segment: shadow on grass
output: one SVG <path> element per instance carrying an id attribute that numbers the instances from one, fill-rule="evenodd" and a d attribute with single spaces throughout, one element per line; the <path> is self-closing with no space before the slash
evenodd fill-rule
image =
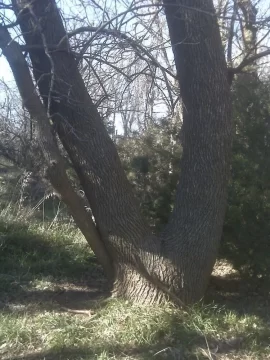
<path id="1" fill-rule="evenodd" d="M 102 309 L 102 304 L 99 300 L 109 295 L 104 284 L 104 277 L 88 246 L 76 238 L 76 233 L 67 235 L 49 232 L 42 236 L 34 231 L 30 231 L 26 225 L 0 223 L 0 305 L 3 314 L 11 312 L 15 319 L 17 313 L 23 313 L 23 317 L 33 312 L 39 312 L 43 310 L 58 311 L 63 307 L 73 310 L 79 310 L 93 308 L 96 301 L 98 309 Z M 155 359 L 204 359 L 203 355 L 196 356 L 195 352 L 201 348 L 207 351 L 206 340 L 204 332 L 208 322 L 210 328 L 220 326 L 223 332 L 230 331 L 230 321 L 223 327 L 214 323 L 219 316 L 220 325 L 226 316 L 211 310 L 207 312 L 199 311 L 196 316 L 188 315 L 180 311 L 176 315 L 170 314 L 166 320 L 163 315 L 153 322 L 140 324 L 140 332 L 147 328 L 149 341 L 141 336 L 143 344 L 138 341 L 138 336 L 136 320 L 143 321 L 140 316 L 129 322 L 130 328 L 125 324 L 129 319 L 128 309 L 118 307 L 116 312 L 121 318 L 114 317 L 115 312 L 109 308 L 107 317 L 97 311 L 97 316 L 91 324 L 91 317 L 84 319 L 80 325 L 73 316 L 67 320 L 56 319 L 59 329 L 55 336 L 60 336 L 59 341 L 53 337 L 53 344 L 59 344 L 58 348 L 53 348 L 46 352 L 25 353 L 21 356 L 2 356 L 2 359 L 17 360 L 22 359 L 29 360 L 108 359 L 121 359 L 134 358 L 138 360 Z M 227 310 L 231 310 L 239 315 L 252 314 L 260 316 L 263 321 L 262 328 L 251 334 L 252 324 L 244 334 L 237 330 L 234 338 L 221 341 L 218 332 L 212 337 L 212 333 L 208 328 L 207 342 L 211 349 L 217 349 L 219 355 L 248 348 L 249 342 L 255 341 L 263 347 L 269 343 L 270 333 L 266 323 L 270 321 L 269 306 L 263 307 L 261 299 L 257 297 L 258 307 L 253 297 L 242 296 L 237 286 L 232 292 L 226 291 L 214 289 L 214 293 L 208 298 L 208 302 L 214 302 Z M 100 333 L 100 339 L 98 340 L 95 320 L 104 317 L 104 328 Z M 134 335 L 127 336 L 121 332 L 124 326 L 132 329 Z M 116 325 L 113 334 L 107 335 L 106 331 L 115 323 L 116 318 Z M 48 334 L 55 329 L 53 327 L 46 330 Z M 120 343 L 116 340 L 118 336 L 122 336 Z M 236 323 L 241 318 L 237 317 L 232 324 Z M 27 339 L 25 347 L 27 350 L 29 341 Z M 67 347 L 71 344 L 78 347 Z M 68 341 L 65 336 L 70 336 Z"/>
<path id="2" fill-rule="evenodd" d="M 88 245 L 82 241 L 77 239 L 78 235 L 75 231 L 68 234 L 48 232 L 43 235 L 34 231 L 29 230 L 27 225 L 18 223 L 7 223 L 0 220 L 0 309 L 10 310 L 5 305 L 10 302 L 14 304 L 41 303 L 45 302 L 76 309 L 87 306 L 87 302 L 109 296 L 108 287 L 102 271 Z M 212 287 L 206 297 L 206 303 L 215 303 L 225 307 L 226 309 L 236 311 L 239 315 L 254 314 L 270 321 L 270 297 L 252 293 L 252 287 L 248 286 L 244 280 L 223 277 L 219 282 L 218 287 Z"/>
<path id="3" fill-rule="evenodd" d="M 54 301 L 69 307 L 75 306 L 79 307 L 88 300 L 93 300 L 98 298 L 103 295 L 107 296 L 106 281 L 102 273 L 102 269 L 96 262 L 95 258 L 88 245 L 81 240 L 78 240 L 78 234 L 75 230 L 72 236 L 72 230 L 68 236 L 63 233 L 44 232 L 44 235 L 28 229 L 27 225 L 13 223 L 4 223 L 0 221 L 0 308 L 7 310 L 6 305 L 10 303 L 15 304 L 39 303 L 44 302 Z"/>
<path id="4" fill-rule="evenodd" d="M 7 357 L 2 360 L 72 360 L 89 360 L 100 359 L 104 360 L 111 359 L 120 359 L 118 360 L 129 359 L 144 360 L 155 359 L 159 360 L 160 359 L 185 359 L 182 357 L 183 351 L 179 348 L 180 349 L 170 347 L 144 346 L 136 348 L 131 348 L 125 347 L 125 349 L 120 349 L 122 348 L 116 346 L 115 348 L 111 347 L 108 351 L 106 348 L 102 349 L 96 349 L 92 347 L 86 348 L 68 348 L 60 350 L 53 350 L 45 352 L 35 353 L 31 353 L 23 356 Z M 196 360 L 195 356 L 190 355 L 188 359 Z"/>
<path id="5" fill-rule="evenodd" d="M 219 277 L 211 277 L 210 285 L 204 299 L 204 303 L 208 304 L 212 303 L 217 304 L 221 307 L 225 308 L 228 311 L 232 311 L 236 313 L 240 316 L 246 316 L 254 315 L 259 317 L 266 323 L 270 323 L 270 299 L 269 292 L 262 292 L 261 289 L 257 290 L 255 284 L 247 281 L 248 280 L 238 277 L 234 277 L 230 275 Z"/>
<path id="6" fill-rule="evenodd" d="M 201 344 L 206 343 L 203 337 L 195 331 L 189 330 L 183 326 L 181 328 L 178 324 L 179 339 L 180 341 L 172 343 L 172 341 L 168 342 L 165 338 L 156 339 L 155 343 L 147 345 L 143 344 L 135 345 L 125 344 L 127 345 L 111 344 L 96 344 L 74 348 L 76 347 L 53 348 L 47 351 L 35 352 L 24 354 L 25 355 L 3 357 L 3 360 L 75 360 L 90 360 L 98 359 L 102 360 L 117 359 L 121 360 L 128 359 L 144 360 L 155 359 L 159 360 L 163 359 L 178 360 L 183 359 L 198 360 L 194 350 Z"/>
<path id="7" fill-rule="evenodd" d="M 154 344 L 144 345 L 126 345 L 100 344 L 75 348 L 76 347 L 53 348 L 49 350 L 45 351 L 25 353 L 24 355 L 2 357 L 3 360 L 92 360 L 96 359 L 105 360 L 113 359 L 122 360 L 126 359 L 147 360 L 153 359 L 160 360 L 164 359 L 175 360 L 192 360 L 217 359 L 226 357 L 226 359 L 242 359 L 249 352 L 248 341 L 248 333 L 226 342 L 212 338 L 207 338 L 207 344 L 205 337 L 200 333 L 193 330 L 188 330 L 187 327 L 182 327 L 178 324 L 177 329 L 179 336 L 178 341 L 169 341 L 165 338 L 156 339 Z M 256 339 L 267 344 L 265 336 L 262 334 L 263 337 Z"/>

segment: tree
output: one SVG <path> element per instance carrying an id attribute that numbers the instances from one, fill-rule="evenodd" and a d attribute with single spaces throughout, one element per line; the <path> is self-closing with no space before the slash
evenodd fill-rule
<path id="1" fill-rule="evenodd" d="M 270 245 L 269 237 L 270 229 L 269 219 L 270 199 L 270 152 L 269 101 L 270 91 L 268 78 L 258 80 L 258 78 L 249 79 L 248 88 L 246 79 L 240 77 L 233 85 L 233 117 L 236 129 L 234 137 L 231 178 L 229 191 L 227 215 L 225 221 L 221 254 L 227 258 L 241 274 L 250 280 L 253 279 L 256 286 L 261 285 L 269 287 L 269 275 L 270 263 L 268 254 Z"/>
<path id="2" fill-rule="evenodd" d="M 179 161 L 182 152 L 178 134 L 179 129 L 181 126 L 181 119 L 176 116 L 173 118 L 164 118 L 159 121 L 155 120 L 155 123 L 142 133 L 136 134 L 129 138 L 120 138 L 116 140 L 117 149 L 127 176 L 133 187 L 135 193 L 140 203 L 141 212 L 155 233 L 161 230 L 163 226 L 167 223 L 169 215 L 173 207 L 175 192 L 179 176 Z"/>
<path id="3" fill-rule="evenodd" d="M 189 303 L 200 299 L 204 292 L 217 255 L 225 213 L 231 146 L 231 105 L 226 64 L 213 4 L 211 0 L 198 1 L 176 0 L 163 2 L 169 30 L 183 103 L 183 154 L 181 162 L 181 171 L 174 208 L 167 225 L 159 236 L 154 236 L 141 213 L 123 169 L 115 147 L 86 88 L 78 69 L 79 58 L 71 51 L 68 39 L 59 11 L 54 0 L 12 0 L 12 8 L 16 14 L 25 42 L 24 50 L 28 52 L 33 69 L 33 74 L 42 102 L 39 98 L 31 79 L 29 68 L 18 44 L 11 40 L 6 27 L 1 27 L 0 43 L 4 54 L 9 62 L 24 103 L 39 130 L 39 139 L 47 165 L 48 177 L 70 209 L 73 216 L 107 273 L 113 276 L 115 294 L 143 302 L 162 301 L 166 296 L 179 303 Z M 51 123 L 70 158 L 94 215 L 95 227 L 72 188 L 66 174 L 55 136 L 51 129 Z M 106 27 L 101 25 L 99 31 Z"/>
<path id="4" fill-rule="evenodd" d="M 262 0 L 255 1 L 251 0 L 230 0 L 226 1 L 220 0 L 216 0 L 217 15 L 218 14 L 223 46 L 226 53 L 227 61 L 229 69 L 229 77 L 230 83 L 233 79 L 234 75 L 244 73 L 253 76 L 247 76 L 247 78 L 252 80 L 257 71 L 261 65 L 265 65 L 267 60 L 269 61 L 270 50 L 269 45 L 269 36 L 270 32 L 269 21 L 269 6 Z"/>

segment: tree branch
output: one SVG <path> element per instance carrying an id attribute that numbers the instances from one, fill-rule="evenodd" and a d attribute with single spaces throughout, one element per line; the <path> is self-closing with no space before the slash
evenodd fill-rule
<path id="1" fill-rule="evenodd" d="M 270 55 L 270 49 L 265 50 L 253 56 L 245 58 L 236 68 L 229 68 L 229 72 L 232 74 L 236 74 L 242 72 L 245 67 L 248 66 L 254 62 L 266 56 Z"/>
<path id="2" fill-rule="evenodd" d="M 103 267 L 108 276 L 112 275 L 111 261 L 92 219 L 84 207 L 83 201 L 74 190 L 69 180 L 65 170 L 65 165 L 56 141 L 51 131 L 50 123 L 44 107 L 37 93 L 31 77 L 28 65 L 21 51 L 20 46 L 16 41 L 12 40 L 6 28 L 0 25 L 0 47 L 10 66 L 12 71 L 19 91 L 25 107 L 36 122 L 38 133 L 38 138 L 47 166 L 47 174 L 54 188 L 60 195 L 62 199 L 70 209 L 74 219 Z"/>
<path id="3" fill-rule="evenodd" d="M 160 64 L 157 61 L 153 55 L 146 49 L 140 44 L 133 39 L 118 30 L 114 29 L 107 29 L 102 27 L 84 26 L 79 28 L 78 28 L 68 34 L 68 38 L 70 38 L 78 34 L 85 32 L 90 32 L 95 34 L 87 41 L 87 42 L 80 53 L 82 57 L 86 49 L 90 44 L 93 40 L 97 33 L 105 34 L 106 35 L 115 37 L 121 40 L 126 40 L 128 43 L 135 51 L 139 56 L 142 53 L 148 57 L 151 60 L 152 64 L 161 69 L 162 72 L 166 72 L 169 75 L 175 79 L 177 79 L 177 77 L 174 73 L 169 70 L 165 68 Z"/>

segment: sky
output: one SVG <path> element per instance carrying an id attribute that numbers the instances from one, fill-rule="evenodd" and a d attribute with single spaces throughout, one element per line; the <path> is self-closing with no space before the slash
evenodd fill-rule
<path id="1" fill-rule="evenodd" d="M 0 56 L 0 81 L 3 81 L 11 88 L 15 87 L 15 85 L 11 71 L 8 64 L 5 59 L 4 56 Z M 59 0 L 59 4 L 61 9 L 68 15 L 76 15 L 76 11 L 82 11 L 75 6 L 73 0 Z M 269 4 L 269 0 L 261 0 L 260 5 L 258 17 L 266 14 L 270 16 Z M 86 17 L 95 25 L 99 25 L 100 24 L 96 21 L 97 19 L 90 6 L 88 6 L 86 11 L 84 15 Z M 12 12 L 8 12 L 4 15 L 10 18 L 11 21 Z M 3 96 L 0 89 L 0 101 Z M 79 16 L 83 16 L 83 14 L 81 12 Z M 12 36 L 17 35 L 13 32 Z M 118 12 L 122 10 L 118 8 Z M 118 2 L 125 1 L 121 0 Z"/>
<path id="2" fill-rule="evenodd" d="M 79 13 L 80 20 L 85 17 L 87 21 L 87 24 L 91 24 L 95 26 L 100 26 L 100 18 L 101 10 L 98 17 L 93 9 L 89 6 L 83 10 L 80 5 L 76 6 L 76 0 L 58 0 L 58 4 L 60 8 L 65 14 L 65 18 L 69 17 L 76 20 L 76 15 Z M 16 85 L 13 79 L 13 76 L 8 64 L 4 56 L 0 56 L 0 81 L 2 80 L 10 88 L 16 89 Z M 123 133 L 123 128 L 122 124 L 121 115 L 117 113 L 116 118 L 116 123 L 117 133 L 119 134 Z M 120 5 L 117 9 L 117 13 L 121 13 L 127 9 L 120 3 L 126 0 L 119 0 Z M 161 115 L 164 113 L 164 106 L 160 108 L 156 107 L 157 112 Z M 2 92 L 2 97 L 1 95 L 1 87 L 0 90 L 0 100 L 2 100 L 6 93 Z M 7 17 L 12 16 L 12 12 L 8 12 L 4 15 Z M 107 4 L 111 1 L 113 4 L 113 0 L 103 0 Z M 16 35 L 11 33 L 12 37 L 16 37 Z M 20 38 L 17 37 L 15 41 L 19 41 Z M 128 26 L 131 27 L 132 21 L 131 21 Z M 103 1 L 101 0 L 97 3 L 99 4 Z M 81 22 L 80 24 L 77 26 L 81 26 Z M 137 26 L 137 32 L 139 27 Z M 73 26 L 72 24 L 69 26 Z"/>
<path id="3" fill-rule="evenodd" d="M 9 85 L 12 85 L 13 81 L 13 76 L 8 64 L 4 56 L 0 56 L 0 79 L 4 81 Z M 60 4 L 60 8 L 64 10 L 64 11 L 67 15 L 71 12 L 74 14 L 76 11 L 76 6 L 74 9 L 74 4 L 69 0 L 60 0 L 59 2 Z M 270 16 L 270 4 L 269 0 L 261 0 L 260 3 L 259 12 L 258 16 L 261 15 Z M 89 8 L 87 16 L 92 20 L 95 21 L 95 15 L 90 11 L 90 7 L 87 8 Z M 8 10 L 5 14 L 6 18 L 7 16 L 12 22 L 12 12 Z M 216 2 L 219 0 L 215 0 Z"/>

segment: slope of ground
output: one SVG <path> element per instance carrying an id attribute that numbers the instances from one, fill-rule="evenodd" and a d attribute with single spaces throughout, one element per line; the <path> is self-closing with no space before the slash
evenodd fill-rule
<path id="1" fill-rule="evenodd" d="M 2 217 L 0 225 L 0 358 L 4 360 L 18 359 L 33 360 L 65 360 L 94 359 L 98 360 L 119 359 L 139 360 L 148 359 L 270 359 L 270 310 L 268 297 L 237 287 L 223 289 L 221 285 L 212 285 L 205 302 L 192 307 L 187 311 L 179 310 L 170 305 L 149 308 L 111 299 L 100 268 L 96 263 L 94 257 L 77 230 L 68 225 L 59 227 L 44 228 L 44 224 L 24 224 Z M 219 278 L 234 276 L 230 267 L 221 262 L 215 271 Z"/>

